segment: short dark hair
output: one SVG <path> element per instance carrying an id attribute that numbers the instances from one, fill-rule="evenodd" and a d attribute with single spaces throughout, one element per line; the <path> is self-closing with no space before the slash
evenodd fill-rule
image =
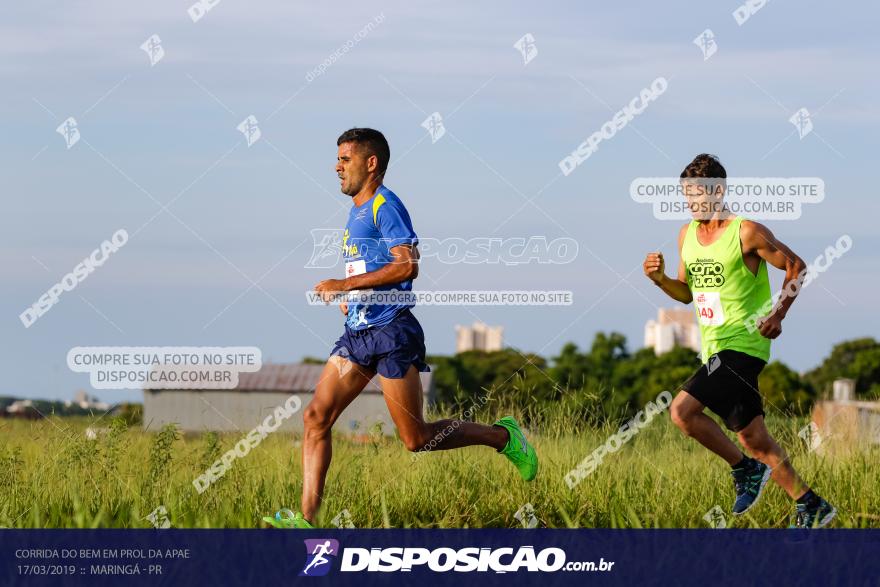
<path id="1" fill-rule="evenodd" d="M 390 148 L 386 139 L 380 131 L 369 128 L 351 128 L 341 134 L 337 140 L 337 146 L 347 142 L 351 142 L 356 143 L 365 147 L 370 155 L 376 155 L 378 162 L 378 175 L 383 176 L 387 168 L 390 158 Z"/>
<path id="2" fill-rule="evenodd" d="M 725 169 L 717 156 L 710 154 L 703 153 L 696 156 L 691 163 L 686 166 L 680 175 L 680 179 L 714 179 L 719 180 L 714 182 L 701 182 L 705 187 L 709 187 L 712 193 L 716 193 L 716 186 L 719 185 L 726 189 L 726 182 L 727 174 Z"/>
<path id="3" fill-rule="evenodd" d="M 680 175 L 680 179 L 691 178 L 722 178 L 726 179 L 727 176 L 726 171 L 717 156 L 704 153 L 696 156 L 691 163 L 687 165 Z"/>

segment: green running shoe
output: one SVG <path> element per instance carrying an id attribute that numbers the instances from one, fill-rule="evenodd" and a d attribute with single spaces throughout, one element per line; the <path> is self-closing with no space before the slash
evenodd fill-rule
<path id="1" fill-rule="evenodd" d="M 265 516 L 261 519 L 276 528 L 283 529 L 313 529 L 314 527 L 298 512 L 294 513 L 289 509 L 285 508 L 276 512 L 275 517 Z"/>
<path id="2" fill-rule="evenodd" d="M 538 469 L 538 460 L 537 455 L 534 449 L 527 441 L 523 433 L 515 419 L 509 416 L 505 416 L 494 423 L 495 426 L 499 426 L 505 428 L 509 434 L 509 439 L 506 445 L 500 452 L 504 455 L 515 465 L 523 479 L 527 481 L 532 481 L 536 476 Z"/>

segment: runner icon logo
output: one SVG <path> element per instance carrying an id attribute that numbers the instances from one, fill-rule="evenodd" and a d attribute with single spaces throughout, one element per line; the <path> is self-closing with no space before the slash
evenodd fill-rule
<path id="1" fill-rule="evenodd" d="M 334 539 L 304 539 L 307 555 L 306 564 L 298 576 L 324 576 L 330 571 L 332 560 L 339 554 L 339 542 Z"/>

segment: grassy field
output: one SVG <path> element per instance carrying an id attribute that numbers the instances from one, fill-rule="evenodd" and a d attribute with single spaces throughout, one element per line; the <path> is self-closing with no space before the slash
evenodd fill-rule
<path id="1" fill-rule="evenodd" d="M 613 430 L 609 427 L 575 431 L 554 425 L 530 434 L 541 460 L 537 481 L 524 484 L 507 461 L 484 446 L 413 456 L 393 437 L 372 436 L 372 440 L 357 443 L 337 435 L 321 524 L 327 527 L 340 511 L 347 510 L 355 527 L 522 527 L 514 515 L 525 504 L 531 504 L 540 527 L 709 527 L 703 516 L 717 504 L 727 513 L 734 497 L 728 467 L 692 441 L 685 440 L 664 415 L 654 421 L 572 490 L 563 481 L 564 475 L 605 440 Z M 0 526 L 22 528 L 152 527 L 146 516 L 161 504 L 174 528 L 261 527 L 260 517 L 286 506 L 297 510 L 301 486 L 300 455 L 297 439 L 282 433 L 271 435 L 201 495 L 191 482 L 242 436 L 147 434 L 139 428 L 127 429 L 121 420 L 101 419 L 97 426 L 104 428 L 93 440 L 84 432 L 96 419 L 51 418 L 38 421 L 0 420 Z M 808 481 L 839 508 L 837 527 L 880 527 L 880 449 L 827 458 L 810 451 L 796 433 L 805 422 L 779 418 L 770 420 L 770 428 L 789 450 L 794 463 Z M 773 484 L 753 511 L 740 520 L 727 516 L 728 527 L 786 527 L 793 510 L 792 502 Z"/>

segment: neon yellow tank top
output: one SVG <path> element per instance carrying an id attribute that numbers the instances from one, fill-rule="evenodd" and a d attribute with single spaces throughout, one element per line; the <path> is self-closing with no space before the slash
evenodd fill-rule
<path id="1" fill-rule="evenodd" d="M 699 243 L 696 230 L 699 222 L 695 220 L 691 222 L 686 231 L 681 253 L 685 265 L 688 285 L 693 295 L 693 299 L 701 334 L 703 363 L 707 361 L 710 356 L 722 350 L 735 350 L 768 361 L 770 353 L 770 340 L 764 337 L 756 330 L 750 333 L 746 326 L 746 320 L 754 314 L 759 313 L 771 298 L 769 279 L 765 260 L 761 260 L 756 275 L 752 274 L 743 260 L 739 229 L 744 218 L 735 217 L 715 242 L 707 246 Z"/>

